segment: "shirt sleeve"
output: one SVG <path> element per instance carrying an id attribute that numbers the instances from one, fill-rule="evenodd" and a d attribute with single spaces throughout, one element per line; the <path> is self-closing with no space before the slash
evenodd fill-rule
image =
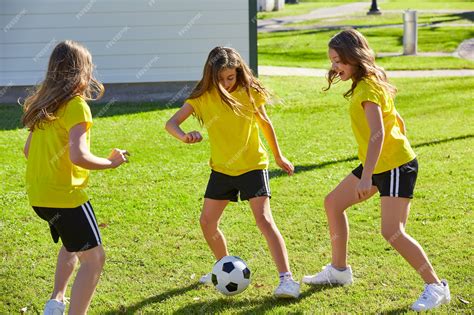
<path id="1" fill-rule="evenodd" d="M 201 101 L 201 97 L 196 98 L 190 99 L 192 98 L 185 99 L 187 100 L 183 103 L 186 103 L 192 106 L 193 109 L 195 114 L 199 117 L 203 117 L 201 115 L 200 107 Z"/>
<path id="2" fill-rule="evenodd" d="M 379 90 L 374 86 L 364 81 L 362 81 L 358 83 L 362 86 L 356 91 L 354 96 L 357 102 L 362 106 L 362 102 L 369 101 L 376 104 L 381 107 L 382 111 L 383 109 L 383 96 Z"/>
<path id="3" fill-rule="evenodd" d="M 255 105 L 257 108 L 262 106 L 266 104 L 267 100 L 264 94 L 261 93 L 254 89 L 252 89 L 251 92 L 255 102 Z"/>
<path id="4" fill-rule="evenodd" d="M 92 115 L 89 107 L 87 103 L 81 97 L 75 97 L 69 101 L 66 105 L 64 116 L 64 123 L 67 130 L 69 132 L 71 128 L 78 124 L 83 122 L 87 123 L 87 130 L 92 126 Z"/>

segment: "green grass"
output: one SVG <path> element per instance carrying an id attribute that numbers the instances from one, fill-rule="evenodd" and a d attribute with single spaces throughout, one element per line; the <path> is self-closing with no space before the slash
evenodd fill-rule
<path id="1" fill-rule="evenodd" d="M 470 0 L 458 0 L 454 1 L 436 0 L 432 1 L 422 0 L 389 0 L 385 1 L 378 1 L 378 5 L 381 11 L 388 10 L 404 10 L 408 9 L 427 10 L 474 10 L 474 3 Z M 298 5 L 285 4 L 283 10 L 270 12 L 258 12 L 258 19 L 263 19 L 276 18 L 286 16 L 292 16 L 306 14 L 316 9 L 339 6 L 352 2 L 359 2 L 356 0 L 338 0 L 334 1 L 320 0 L 311 0 L 307 1 L 300 1 Z M 370 1 L 367 1 L 367 11 L 370 7 Z"/>
<path id="2" fill-rule="evenodd" d="M 292 16 L 306 14 L 316 9 L 323 8 L 333 7 L 345 4 L 349 2 L 355 2 L 352 0 L 337 0 L 335 1 L 320 1 L 302 2 L 298 4 L 294 5 L 290 4 L 285 4 L 284 9 L 279 11 L 265 12 L 258 12 L 257 17 L 259 19 L 265 19 L 276 18 L 286 16 Z"/>
<path id="3" fill-rule="evenodd" d="M 259 64 L 264 65 L 328 68 L 327 49 L 327 44 L 330 38 L 340 30 L 333 30 L 319 29 L 314 30 L 268 33 L 259 33 L 258 44 Z M 474 37 L 474 29 L 458 27 L 420 27 L 418 33 L 418 52 L 453 52 L 464 39 Z M 445 69 L 474 69 L 474 62 L 453 57 L 433 57 L 414 56 L 410 57 L 392 57 L 378 58 L 379 64 L 389 70 Z M 358 30 L 366 36 L 372 49 L 377 53 L 394 52 L 403 53 L 403 30 L 399 28 L 363 28 Z"/>
<path id="4" fill-rule="evenodd" d="M 310 25 L 325 26 L 329 25 L 333 26 L 338 25 L 365 26 L 401 25 L 403 25 L 403 15 L 400 13 L 388 13 L 381 15 L 367 15 L 364 13 L 360 13 L 342 18 L 328 18 L 312 20 L 308 20 L 300 22 L 286 24 L 286 26 L 297 26 Z M 461 23 L 466 24 L 472 23 L 474 19 L 474 12 L 470 13 L 459 13 L 445 14 L 423 13 L 418 13 L 417 20 L 419 24 L 431 24 L 435 25 L 440 23 L 457 24 Z"/>
<path id="5" fill-rule="evenodd" d="M 284 25 L 291 27 L 314 25 L 324 28 L 286 32 L 258 33 L 258 42 L 259 63 L 263 65 L 326 68 L 328 63 L 326 54 L 327 44 L 331 36 L 338 32 L 343 26 L 350 26 L 359 29 L 368 39 L 371 46 L 376 53 L 403 53 L 403 19 L 401 13 L 387 12 L 380 16 L 368 16 L 364 13 L 358 13 L 342 17 L 303 21 Z M 474 27 L 448 26 L 442 24 L 471 24 L 474 19 L 474 12 L 454 13 L 426 13 L 420 12 L 418 19 L 419 24 L 418 33 L 418 53 L 437 52 L 453 53 L 464 40 L 474 37 Z M 392 56 L 377 59 L 379 64 L 389 70 L 470 69 L 474 69 L 474 62 L 469 60 L 461 59 L 451 56 L 414 56 L 408 57 Z M 470 1 L 452 1 L 448 2 L 436 1 L 427 2 L 423 1 L 401 1 L 393 0 L 379 3 L 379 5 L 396 5 L 400 7 L 411 4 L 413 9 L 423 8 L 427 3 L 431 4 L 430 9 L 445 9 L 474 10 L 474 3 Z M 312 2 L 308 1 L 300 4 L 286 7 L 302 9 L 312 5 L 317 6 L 324 3 L 319 1 Z M 279 12 L 272 12 L 272 14 L 296 15 L 284 10 Z M 397 27 L 386 27 L 386 26 L 400 25 Z"/>
<path id="6" fill-rule="evenodd" d="M 262 236 L 256 227 L 247 203 L 232 204 L 226 209 L 221 225 L 227 237 L 230 251 L 246 260 L 253 272 L 252 284 L 247 291 L 235 297 L 225 298 L 212 288 L 195 285 L 198 277 L 211 269 L 213 258 L 201 234 L 198 220 L 208 174 L 209 143 L 205 131 L 203 143 L 186 146 L 165 133 L 163 125 L 176 109 L 169 109 L 154 103 L 140 104 L 114 104 L 102 117 L 96 117 L 92 133 L 92 152 L 104 156 L 115 146 L 128 149 L 132 154 L 130 163 L 119 169 L 92 173 L 88 192 L 97 215 L 107 254 L 107 262 L 89 314 L 144 313 L 311 313 L 356 313 L 405 312 L 422 290 L 422 282 L 404 260 L 380 236 L 380 214 L 378 197 L 349 210 L 351 233 L 349 260 L 354 269 L 356 281 L 353 286 L 322 289 L 303 287 L 301 300 L 295 301 L 277 301 L 270 294 L 279 280 Z M 423 246 L 440 276 L 450 281 L 453 299 L 451 305 L 441 307 L 440 312 L 468 313 L 472 306 L 461 303 L 459 298 L 473 302 L 474 259 L 472 254 L 474 170 L 472 160 L 474 144 L 472 93 L 474 78 L 393 79 L 399 90 L 396 104 L 407 124 L 409 137 L 418 155 L 420 170 L 415 197 L 407 229 Z M 297 171 L 294 177 L 283 176 L 271 161 L 272 210 L 276 221 L 286 241 L 293 272 L 297 278 L 318 271 L 330 258 L 329 239 L 323 205 L 323 197 L 359 163 L 355 159 L 356 148 L 351 132 L 346 102 L 341 95 L 349 86 L 344 83 L 325 93 L 320 90 L 326 85 L 323 78 L 292 78 L 264 77 L 263 83 L 273 90 L 281 102 L 269 109 L 283 151 L 296 166 Z M 0 175 L 2 181 L 0 223 L 2 237 L 0 275 L 0 313 L 18 313 L 21 307 L 28 307 L 30 313 L 40 312 L 52 289 L 55 259 L 59 246 L 52 243 L 46 223 L 37 218 L 28 205 L 24 182 L 25 162 L 21 151 L 28 132 L 18 128 L 19 107 L 0 106 L 0 144 L 2 148 Z M 196 120 L 185 121 L 184 129 L 199 128 Z M 99 113 L 103 105 L 93 105 L 93 115 Z"/>
<path id="7" fill-rule="evenodd" d="M 425 10 L 443 10 L 447 9 L 452 10 L 474 10 L 474 3 L 470 0 L 455 0 L 451 1 L 439 0 L 390 0 L 382 2 L 378 0 L 378 5 L 381 10 L 400 10 L 412 9 Z"/>

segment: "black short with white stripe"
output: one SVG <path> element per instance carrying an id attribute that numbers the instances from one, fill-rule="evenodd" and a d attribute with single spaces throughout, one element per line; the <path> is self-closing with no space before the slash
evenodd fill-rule
<path id="1" fill-rule="evenodd" d="M 231 176 L 212 170 L 205 193 L 205 198 L 220 200 L 229 200 L 237 203 L 239 194 L 242 201 L 261 196 L 266 196 L 271 197 L 271 193 L 269 183 L 269 176 L 267 168 L 262 170 L 253 170 L 237 176 Z"/>
<path id="2" fill-rule="evenodd" d="M 398 167 L 382 173 L 372 175 L 372 184 L 377 187 L 381 196 L 392 197 L 399 197 L 412 199 L 417 177 L 418 169 L 418 162 L 416 158 L 411 161 Z M 351 172 L 360 179 L 362 175 L 363 167 L 361 164 Z"/>
<path id="3" fill-rule="evenodd" d="M 83 251 L 94 248 L 102 243 L 100 232 L 98 226 L 93 209 L 89 201 L 75 208 L 54 208 L 40 207 L 32 206 L 39 217 L 48 222 L 53 240 L 56 244 L 60 237 L 64 246 L 68 252 L 76 252 Z"/>

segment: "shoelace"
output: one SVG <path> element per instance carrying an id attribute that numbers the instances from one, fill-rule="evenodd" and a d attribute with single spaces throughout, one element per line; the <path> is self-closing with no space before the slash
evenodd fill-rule
<path id="1" fill-rule="evenodd" d="M 290 285 L 295 281 L 292 279 L 289 278 L 285 279 L 280 279 L 280 285 Z"/>
<path id="2" fill-rule="evenodd" d="M 321 277 L 322 277 L 328 282 L 329 282 L 330 285 L 332 285 L 332 283 L 330 279 L 330 271 L 328 266 L 324 267 L 323 268 L 323 269 L 321 273 Z"/>
<path id="3" fill-rule="evenodd" d="M 287 280 L 283 282 L 280 282 L 279 286 L 278 286 L 277 290 L 286 290 L 287 292 L 289 291 L 291 292 L 295 290 L 295 287 L 297 283 L 293 280 Z"/>
<path id="4" fill-rule="evenodd" d="M 425 288 L 422 294 L 421 298 L 424 300 L 428 300 L 429 296 L 438 296 L 437 292 L 435 291 L 433 285 L 429 285 L 425 284 Z"/>

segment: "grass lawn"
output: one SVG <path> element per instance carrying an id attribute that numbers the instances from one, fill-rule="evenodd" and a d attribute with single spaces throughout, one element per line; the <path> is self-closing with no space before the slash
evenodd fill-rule
<path id="1" fill-rule="evenodd" d="M 385 10 L 404 10 L 408 9 L 427 10 L 474 10 L 474 3 L 470 0 L 456 0 L 452 1 L 438 0 L 388 0 L 384 1 L 378 1 L 378 6 L 382 12 Z M 265 19 L 306 14 L 316 9 L 338 6 L 352 2 L 360 2 L 360 0 L 337 0 L 333 1 L 321 0 L 300 0 L 300 3 L 295 5 L 285 4 L 283 10 L 271 12 L 259 12 L 257 17 L 260 19 Z M 371 2 L 367 0 L 367 10 L 370 8 Z"/>
<path id="2" fill-rule="evenodd" d="M 387 13 L 380 15 L 368 15 L 364 13 L 358 13 L 351 16 L 342 17 L 338 17 L 301 21 L 303 22 L 289 23 L 285 26 L 293 26 L 312 25 L 325 26 L 329 25 L 334 26 L 338 25 L 365 26 L 401 25 L 403 25 L 403 13 Z M 417 20 L 419 24 L 433 24 L 433 27 L 440 23 L 447 24 L 466 24 L 471 23 L 474 19 L 474 12 L 466 13 L 457 13 L 443 14 L 425 13 L 419 12 L 417 15 Z"/>
<path id="3" fill-rule="evenodd" d="M 327 44 L 330 38 L 340 30 L 317 29 L 313 30 L 269 33 L 259 33 L 258 44 L 259 64 L 263 65 L 328 68 L 327 49 Z M 474 37 L 474 29 L 459 27 L 420 27 L 418 31 L 418 52 L 453 52 L 464 39 Z M 474 69 L 474 62 L 458 58 L 446 56 L 438 57 L 425 57 L 421 56 L 399 57 L 390 57 L 378 58 L 378 64 L 389 70 L 447 69 Z M 403 28 L 363 28 L 358 30 L 368 39 L 370 45 L 376 53 L 396 52 L 403 53 Z"/>
<path id="4" fill-rule="evenodd" d="M 474 10 L 474 3 L 470 0 L 452 0 L 448 1 L 442 0 L 389 0 L 385 1 L 378 1 L 378 5 L 381 10 L 395 10 L 399 9 L 404 10 L 408 9 L 431 10 L 443 10 L 447 9 L 452 10 Z"/>
<path id="5" fill-rule="evenodd" d="M 303 313 L 316 312 L 345 313 L 405 312 L 422 290 L 422 282 L 404 260 L 380 236 L 379 197 L 350 209 L 351 237 L 349 258 L 357 281 L 350 287 L 314 288 L 303 286 L 299 301 L 277 301 L 270 295 L 278 282 L 276 271 L 263 238 L 256 227 L 247 203 L 232 204 L 226 210 L 221 225 L 226 235 L 231 253 L 245 258 L 253 273 L 252 282 L 248 290 L 234 298 L 225 298 L 212 288 L 195 284 L 199 277 L 211 269 L 213 258 L 201 234 L 198 221 L 204 191 L 210 171 L 208 166 L 209 144 L 205 131 L 203 143 L 193 145 L 183 145 L 164 132 L 164 123 L 176 109 L 168 109 L 154 103 L 139 104 L 115 104 L 94 121 L 92 133 L 92 152 L 104 157 L 113 146 L 128 149 L 132 154 L 130 163 L 119 169 L 92 173 L 88 192 L 96 212 L 107 254 L 107 262 L 89 314 L 144 313 Z M 474 144 L 472 93 L 474 77 L 459 78 L 393 79 L 399 90 L 396 104 L 407 124 L 409 137 L 418 155 L 420 170 L 412 209 L 407 229 L 423 246 L 440 276 L 450 280 L 452 303 L 441 308 L 440 312 L 468 313 L 472 304 L 464 304 L 459 299 L 474 302 L 473 276 L 474 260 L 472 255 L 474 170 L 472 160 Z M 281 102 L 268 108 L 284 153 L 296 166 L 297 173 L 292 177 L 284 176 L 271 161 L 273 215 L 286 241 L 293 273 L 299 279 L 305 274 L 317 272 L 330 258 L 329 239 L 323 205 L 323 197 L 359 163 L 355 159 L 356 148 L 351 132 L 346 103 L 341 95 L 349 86 L 343 84 L 325 93 L 320 90 L 326 85 L 323 78 L 292 78 L 264 77 L 263 82 L 273 90 Z M 0 175 L 2 180 L 0 223 L 2 237 L 0 275 L 0 313 L 17 313 L 26 306 L 31 314 L 40 312 L 52 289 L 55 259 L 59 246 L 52 243 L 46 223 L 40 220 L 28 206 L 24 180 L 25 164 L 21 151 L 28 132 L 18 128 L 19 106 L 0 106 L 0 144 L 2 148 Z M 186 130 L 198 127 L 197 121 L 191 120 L 183 125 Z M 104 105 L 92 105 L 93 115 L 100 113 Z"/>
<path id="6" fill-rule="evenodd" d="M 258 33 L 258 42 L 259 64 L 264 65 L 303 67 L 326 68 L 328 63 L 326 55 L 327 43 L 331 36 L 339 31 L 336 27 L 351 26 L 357 28 L 368 38 L 372 48 L 378 53 L 403 53 L 403 19 L 401 13 L 387 12 L 380 16 L 368 16 L 364 13 L 358 13 L 342 17 L 319 19 L 287 24 L 287 26 L 303 26 L 308 25 L 327 26 L 327 28 L 286 32 L 264 33 Z M 418 19 L 419 24 L 418 33 L 418 52 L 454 52 L 462 41 L 474 37 L 474 27 L 456 26 L 447 26 L 442 24 L 471 24 L 474 19 L 474 12 L 458 13 L 426 13 L 420 12 Z M 474 69 L 474 62 L 450 56 L 421 56 L 409 57 L 391 56 L 377 59 L 379 64 L 389 70 L 454 69 Z M 412 8 L 437 10 L 441 9 L 462 10 L 474 10 L 474 3 L 470 1 L 438 1 L 388 0 L 379 3 L 380 8 L 388 10 Z M 302 14 L 307 12 L 295 12 L 296 8 L 302 9 L 311 6 L 318 6 L 325 3 L 320 1 L 309 1 L 294 5 L 287 5 L 284 10 L 269 14 L 294 15 Z M 401 26 L 390 28 L 385 28 L 381 26 L 397 24 Z"/>
<path id="7" fill-rule="evenodd" d="M 313 1 L 301 2 L 295 5 L 289 4 L 285 4 L 284 9 L 279 11 L 265 12 L 257 12 L 257 19 L 265 19 L 276 18 L 285 16 L 289 16 L 300 15 L 308 13 L 316 9 L 323 8 L 333 7 L 345 4 L 351 2 L 355 2 L 352 0 L 343 0 L 329 1 Z"/>

